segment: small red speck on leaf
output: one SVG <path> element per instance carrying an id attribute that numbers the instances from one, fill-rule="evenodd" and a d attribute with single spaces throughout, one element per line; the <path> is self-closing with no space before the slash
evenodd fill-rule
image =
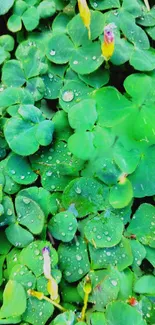
<path id="1" fill-rule="evenodd" d="M 135 297 L 132 297 L 128 299 L 128 304 L 132 306 L 136 306 L 138 303 L 138 302 Z"/>

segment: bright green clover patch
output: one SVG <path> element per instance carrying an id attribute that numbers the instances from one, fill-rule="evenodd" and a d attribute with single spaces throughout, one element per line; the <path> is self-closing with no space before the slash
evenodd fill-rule
<path id="1" fill-rule="evenodd" d="M 43 75 L 42 77 L 43 83 L 44 81 L 45 91 L 44 98 L 49 99 L 54 99 L 59 97 L 59 93 L 63 85 L 63 83 L 62 79 L 58 76 L 55 75 L 51 73 L 47 74 L 49 75 Z"/>
<path id="2" fill-rule="evenodd" d="M 149 295 L 154 295 L 155 293 L 155 277 L 152 275 L 145 275 L 143 276 L 136 281 L 134 287 L 134 291 L 138 293 L 143 293 Z"/>
<path id="3" fill-rule="evenodd" d="M 101 54 L 100 42 L 94 42 L 83 46 L 74 51 L 70 60 L 70 67 L 76 72 L 83 75 L 84 74 L 88 74 L 93 72 L 98 69 L 103 62 L 103 57 Z"/>
<path id="4" fill-rule="evenodd" d="M 98 149 L 94 150 L 93 155 L 88 159 L 90 159 L 86 167 L 82 172 L 82 176 L 90 176 L 96 177 L 103 182 L 108 185 L 112 185 L 117 183 L 118 178 L 121 174 L 121 172 L 118 168 L 116 164 L 114 163 L 113 158 L 110 151 L 106 147 L 107 143 L 106 140 L 111 143 L 110 138 L 109 140 L 108 135 L 110 136 L 109 132 L 106 132 L 106 130 L 102 130 L 98 129 L 97 132 L 93 132 L 94 138 L 93 144 Z M 103 146 L 104 143 L 104 148 Z"/>
<path id="5" fill-rule="evenodd" d="M 53 118 L 54 128 L 55 135 L 58 140 L 62 140 L 66 141 L 68 138 L 72 133 L 71 127 L 70 127 L 68 119 L 68 116 L 66 112 L 62 110 L 59 110 L 54 116 Z"/>
<path id="6" fill-rule="evenodd" d="M 98 120 L 98 124 L 103 127 L 105 126 L 107 127 L 111 127 L 119 123 L 126 117 L 129 115 L 131 108 L 131 103 L 120 93 L 114 88 L 110 87 L 105 87 L 96 91 L 92 96 L 96 101 L 97 105 Z"/>
<path id="7" fill-rule="evenodd" d="M 146 254 L 146 258 L 154 267 L 155 265 L 155 261 L 154 248 L 148 247 L 150 246 L 145 246 Z"/>
<path id="8" fill-rule="evenodd" d="M 48 1 L 44 1 L 40 3 L 37 9 L 39 14 L 40 18 L 47 18 L 52 16 L 52 14 L 53 16 L 56 10 L 56 6 L 54 1 L 52 1 L 46 0 Z"/>
<path id="9" fill-rule="evenodd" d="M 38 177 L 31 169 L 27 159 L 22 157 L 15 154 L 12 154 L 9 158 L 7 163 L 7 167 L 9 175 L 16 183 L 23 184 L 30 184 L 34 182 L 37 178 Z"/>
<path id="10" fill-rule="evenodd" d="M 140 151 L 139 153 L 138 149 L 131 149 L 127 150 L 123 145 L 121 142 L 117 141 L 114 147 L 113 157 L 114 157 L 115 162 L 122 171 L 123 172 L 129 174 L 133 173 L 137 167 L 140 160 Z"/>
<path id="11" fill-rule="evenodd" d="M 13 280 L 9 280 L 9 281 L 6 286 L 4 292 L 3 300 L 3 304 L 0 310 L 0 319 L 15 316 L 20 316 L 25 311 L 26 307 L 26 295 L 23 286 L 19 283 Z M 20 296 L 20 300 L 19 298 Z"/>
<path id="12" fill-rule="evenodd" d="M 44 223 L 44 214 L 40 207 L 36 202 L 31 199 L 28 198 L 21 195 L 19 196 L 17 196 L 16 199 L 15 203 L 17 212 L 18 219 L 17 219 L 20 224 L 26 227 L 34 234 L 38 234 L 42 231 Z"/>
<path id="13" fill-rule="evenodd" d="M 57 253 L 55 249 L 51 247 L 51 244 L 47 241 L 35 241 L 22 250 L 20 256 L 20 263 L 27 266 L 37 277 L 40 276 L 43 272 L 43 262 L 42 249 L 46 246 L 50 248 L 51 263 L 53 268 L 56 265 L 58 261 L 58 257 Z"/>
<path id="14" fill-rule="evenodd" d="M 24 73 L 21 66 L 20 62 L 16 60 L 11 60 L 7 62 L 3 65 L 2 76 L 2 82 L 7 86 L 12 86 L 17 87 L 22 86 L 25 82 L 26 81 L 25 78 Z M 12 85 L 12 75 L 14 76 L 13 83 Z"/>
<path id="15" fill-rule="evenodd" d="M 105 186 L 94 179 L 92 178 L 82 177 L 72 180 L 65 189 L 62 197 L 64 208 L 68 209 L 71 204 L 74 204 L 76 209 L 78 213 L 78 217 L 80 218 L 87 215 L 88 214 L 94 212 L 94 213 L 105 208 L 105 201 L 107 194 L 107 190 Z"/>
<path id="16" fill-rule="evenodd" d="M 96 105 L 95 101 L 90 99 L 88 99 L 81 101 L 82 102 L 76 104 L 69 110 L 68 117 L 70 125 L 72 128 L 80 131 L 81 130 L 92 130 L 93 126 L 97 119 Z"/>
<path id="17" fill-rule="evenodd" d="M 137 197 L 150 196 L 155 193 L 155 189 L 154 176 L 153 168 L 155 153 L 155 147 L 153 146 L 149 146 L 141 155 L 141 159 L 137 168 L 135 172 L 129 176 L 129 180 L 131 181 L 133 188 L 134 192 L 134 196 Z M 147 140 L 148 139 L 144 139 L 144 144 Z M 152 180 L 150 183 L 150 179 Z"/>
<path id="18" fill-rule="evenodd" d="M 128 205 L 131 201 L 133 197 L 133 191 L 131 182 L 126 178 L 123 182 L 119 181 L 117 185 L 113 186 L 110 191 L 109 199 L 109 203 L 111 204 L 113 208 L 120 209 L 118 208 L 123 208 Z"/>
<path id="19" fill-rule="evenodd" d="M 140 313 L 134 308 L 123 302 L 119 301 L 115 302 L 112 302 L 112 303 L 108 305 L 106 312 L 106 318 L 109 323 L 109 324 L 118 325 L 124 325 L 124 319 L 127 325 L 128 325 L 132 324 L 130 323 L 132 322 L 138 325 L 146 325 L 146 323 L 143 319 Z"/>
<path id="20" fill-rule="evenodd" d="M 95 2 L 92 0 L 90 2 L 92 7 L 94 8 L 92 9 L 100 10 L 104 10 L 108 9 L 119 8 L 120 6 L 119 0 L 96 0 Z"/>
<path id="21" fill-rule="evenodd" d="M 130 242 L 128 239 L 122 238 L 122 241 L 117 245 L 113 247 L 105 248 L 101 248 L 97 249 L 90 244 L 89 247 L 91 262 L 91 266 L 93 269 L 97 269 L 105 267 L 107 267 L 110 265 L 116 265 L 118 269 L 118 270 L 123 271 L 126 267 L 131 265 L 133 261 L 133 257 L 131 249 Z"/>
<path id="22" fill-rule="evenodd" d="M 55 18 L 53 21 L 52 25 L 52 29 L 55 31 L 67 32 L 66 31 L 67 24 L 69 23 L 69 22 L 71 18 L 71 16 L 70 18 L 67 14 L 60 12 Z"/>
<path id="23" fill-rule="evenodd" d="M 85 45 L 87 42 L 89 47 L 88 32 L 81 19 L 80 15 L 77 15 L 72 18 L 67 27 L 69 35 L 76 46 Z M 91 36 L 91 40 L 93 40 L 103 33 L 103 31 L 105 23 L 105 16 L 100 12 L 91 11 L 91 21 L 90 26 Z M 77 27 L 78 25 L 78 29 Z"/>
<path id="24" fill-rule="evenodd" d="M 6 263 L 8 275 L 10 274 L 12 269 L 15 265 L 20 264 L 19 258 L 20 252 L 21 251 L 17 248 L 15 247 L 13 248 L 12 248 L 10 252 L 7 255 L 6 259 Z"/>
<path id="25" fill-rule="evenodd" d="M 109 269 L 108 275 L 106 271 L 105 274 L 103 278 L 95 285 L 93 289 L 90 297 L 90 301 L 95 304 L 96 309 L 99 310 L 104 310 L 104 308 L 107 304 L 116 299 L 119 291 L 119 280 L 118 276 L 117 271 L 113 269 Z"/>
<path id="26" fill-rule="evenodd" d="M 104 215 L 95 216 L 90 220 L 87 223 L 84 229 L 85 237 L 86 235 L 87 240 L 95 246 L 99 248 L 100 247 L 112 247 L 119 243 L 121 239 L 123 230 L 123 224 L 121 220 L 115 216 L 111 215 L 107 217 L 103 214 Z"/>
<path id="27" fill-rule="evenodd" d="M 0 15 L 3 15 L 8 12 L 11 7 L 13 6 L 14 0 L 7 0 L 4 4 L 3 0 L 1 0 L 0 3 L 0 9 L 1 7 L 0 11 Z"/>
<path id="28" fill-rule="evenodd" d="M 62 141 L 56 142 L 54 147 L 51 147 L 45 150 L 41 150 L 39 154 L 34 155 L 31 160 L 33 168 L 40 171 L 42 184 L 46 190 L 56 191 L 56 190 L 60 191 L 64 189 L 68 183 L 72 180 L 74 175 L 78 176 L 77 172 L 81 169 L 83 165 L 83 161 L 79 159 L 72 155 L 68 148 L 67 144 Z"/>
<path id="29" fill-rule="evenodd" d="M 31 289 L 35 287 L 36 280 L 34 275 L 33 274 L 26 266 L 19 264 L 18 264 L 13 267 L 9 276 L 10 279 L 13 280 L 14 280 L 22 284 L 27 290 L 31 288 Z"/>
<path id="30" fill-rule="evenodd" d="M 131 296 L 132 296 L 133 279 L 133 272 L 128 268 L 127 268 L 123 271 L 118 273 L 119 279 L 120 289 L 118 295 L 118 299 L 123 300 L 123 299 L 127 299 Z"/>
<path id="31" fill-rule="evenodd" d="M 9 224 L 10 224 L 10 223 L 15 221 L 15 215 L 14 206 L 12 201 L 9 196 L 4 195 L 2 202 L 2 205 L 3 209 L 1 213 L 0 224 L 2 226 Z"/>
<path id="32" fill-rule="evenodd" d="M 93 312 L 90 317 L 90 318 L 92 325 L 98 325 L 103 324 L 101 325 L 106 325 L 106 322 L 104 313 L 100 312 Z"/>
<path id="33" fill-rule="evenodd" d="M 90 269 L 90 265 L 88 257 L 88 253 L 86 248 L 87 246 L 84 240 L 80 237 L 72 241 L 71 243 L 65 244 L 64 243 L 60 244 L 58 251 L 59 257 L 59 261 L 62 272 L 63 270 L 63 275 L 65 279 L 69 282 L 73 282 L 78 280 L 82 278 Z"/>
<path id="34" fill-rule="evenodd" d="M 145 248 L 142 244 L 141 245 L 139 241 L 135 240 L 131 240 L 130 245 L 131 243 L 132 252 L 134 257 L 133 266 L 133 267 L 137 267 L 137 265 L 140 266 L 143 260 L 146 256 L 146 252 Z"/>
<path id="35" fill-rule="evenodd" d="M 34 238 L 32 234 L 28 231 L 22 227 L 17 223 L 13 224 L 12 224 L 8 227 L 7 228 L 5 232 L 6 232 L 7 239 L 8 239 L 10 243 L 17 247 L 24 247 L 26 246 L 33 241 Z"/>
<path id="36" fill-rule="evenodd" d="M 73 325 L 75 318 L 75 314 L 71 311 L 67 311 L 63 313 L 62 314 L 57 316 L 50 324 L 51 325 Z"/>
<path id="37" fill-rule="evenodd" d="M 27 302 L 27 308 L 25 312 L 22 317 L 24 322 L 30 322 L 31 324 L 38 325 L 40 324 L 40 319 L 44 325 L 46 323 L 50 316 L 52 316 L 54 310 L 53 305 L 46 301 L 39 301 L 35 298 L 30 296 Z"/>
<path id="38" fill-rule="evenodd" d="M 20 31 L 22 27 L 22 24 L 21 17 L 15 14 L 11 15 L 13 16 L 10 16 L 9 20 L 8 18 L 7 26 L 10 31 L 14 33 Z"/>
<path id="39" fill-rule="evenodd" d="M 84 74 L 80 75 L 79 74 L 79 78 L 83 81 L 90 86 L 95 88 L 99 88 L 103 86 L 108 83 L 109 79 L 109 74 L 108 70 L 106 70 L 101 66 L 95 71 L 89 74 L 83 75 Z"/>
<path id="40" fill-rule="evenodd" d="M 153 0 L 52 0 L 0 0 L 0 23 L 1 27 L 0 50 L 1 79 L 0 84 L 0 287 L 0 324 L 41 325 L 127 325 L 155 325 L 154 297 L 155 293 L 154 273 L 155 261 L 155 171 L 155 52 L 154 48 L 155 32 L 155 10 Z"/>
<path id="41" fill-rule="evenodd" d="M 49 230 L 53 236 L 55 238 L 64 242 L 68 242 L 72 240 L 74 236 L 77 229 L 77 222 L 75 217 L 74 214 L 68 211 L 63 211 L 65 212 L 61 212 L 53 217 L 52 218 L 49 223 Z"/>
<path id="42" fill-rule="evenodd" d="M 93 156 L 95 147 L 94 148 L 93 142 L 94 136 L 92 132 L 78 131 L 77 130 L 68 140 L 68 145 L 69 149 L 77 158 L 85 160 L 88 160 Z"/>
<path id="43" fill-rule="evenodd" d="M 133 50 L 133 46 L 124 38 L 121 38 L 116 36 L 115 46 L 115 50 L 110 60 L 113 64 L 117 65 L 121 65 L 128 61 L 129 61 L 131 55 Z"/>
<path id="44" fill-rule="evenodd" d="M 27 110 L 26 112 L 26 116 L 24 116 L 24 112 L 22 113 L 21 113 L 23 118 L 17 118 L 13 117 L 9 119 L 5 125 L 5 134 L 7 141 L 9 145 L 15 153 L 26 156 L 31 154 L 37 151 L 40 145 L 46 146 L 46 145 L 50 144 L 52 139 L 54 128 L 53 122 L 48 120 L 40 121 L 37 119 L 39 121 L 34 121 L 32 116 L 31 113 L 27 115 Z M 33 137 L 33 142 L 31 141 L 31 137 Z M 30 108 L 33 110 L 33 107 Z M 23 145 L 24 142 L 24 147 Z"/>
<path id="45" fill-rule="evenodd" d="M 73 49 L 73 45 L 68 36 L 64 34 L 60 33 L 58 33 L 50 38 L 48 44 L 46 54 L 49 60 L 52 62 L 59 64 L 63 64 L 68 62 L 72 54 Z M 64 50 L 65 48 L 65 52 Z"/>
<path id="46" fill-rule="evenodd" d="M 44 83 L 42 79 L 38 77 L 34 78 L 33 78 L 29 80 L 28 80 L 27 84 L 26 89 L 29 90 L 30 93 L 33 94 L 35 101 L 37 101 L 43 98 L 45 91 L 45 87 Z"/>
<path id="47" fill-rule="evenodd" d="M 120 14 L 119 19 L 120 17 L 120 27 L 123 33 L 129 41 L 133 43 L 134 44 L 136 48 L 145 49 L 149 49 L 149 41 L 147 36 L 143 29 L 135 24 L 135 20 L 133 16 L 129 13 L 126 11 L 122 11 Z"/>
<path id="48" fill-rule="evenodd" d="M 2 89 L 0 93 L 0 106 L 1 108 L 5 108 L 15 104 L 33 104 L 34 102 L 34 100 L 32 96 L 28 91 L 23 88 L 18 88 L 13 87 L 4 89 Z"/>
<path id="49" fill-rule="evenodd" d="M 47 68 L 48 68 L 44 54 L 44 52 L 39 48 L 38 48 L 40 44 L 39 43 L 37 47 L 36 44 L 36 42 L 31 41 L 30 39 L 19 44 L 16 51 L 16 57 L 22 64 L 23 69 L 25 73 L 26 78 L 30 78 L 38 76 L 40 74 L 44 74 L 47 72 Z"/>
<path id="50" fill-rule="evenodd" d="M 135 48 L 130 57 L 130 63 L 136 70 L 143 71 L 152 71 L 155 67 L 155 53 L 153 49 L 146 50 L 142 50 L 137 48 Z"/>
<path id="51" fill-rule="evenodd" d="M 52 198 L 52 195 L 46 190 L 41 187 L 40 188 L 36 187 L 29 187 L 31 188 L 26 188 L 22 190 L 18 193 L 18 196 L 21 196 L 25 198 L 25 203 L 28 204 L 33 201 L 35 201 L 41 209 L 46 217 L 47 217 L 49 213 L 53 211 L 53 209 L 55 206 L 55 204 Z M 26 199 L 27 197 L 27 201 Z"/>
<path id="52" fill-rule="evenodd" d="M 155 207 L 150 204 L 148 204 L 144 203 L 143 205 L 142 203 L 134 215 L 127 229 L 127 234 L 131 235 L 132 234 L 136 235 L 137 238 L 142 244 L 147 245 L 154 248 L 155 246 L 155 238 L 154 234 L 155 228 Z"/>
<path id="53" fill-rule="evenodd" d="M 88 98 L 89 93 L 90 89 L 86 84 L 81 81 L 78 81 L 74 80 L 72 81 L 68 81 L 61 90 L 60 93 L 59 102 L 61 107 L 62 107 L 67 113 L 69 110 L 72 106 L 80 101 L 85 98 Z"/>
<path id="54" fill-rule="evenodd" d="M 32 7 L 30 7 L 23 13 L 22 18 L 23 23 L 26 29 L 26 30 L 31 31 L 37 27 L 39 23 L 39 14 L 36 7 L 30 6 Z"/>

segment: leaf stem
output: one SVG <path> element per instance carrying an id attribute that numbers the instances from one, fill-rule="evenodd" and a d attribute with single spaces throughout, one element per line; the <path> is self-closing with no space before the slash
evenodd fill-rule
<path id="1" fill-rule="evenodd" d="M 64 312 L 67 310 L 59 304 L 49 298 L 45 296 L 43 296 L 43 299 L 49 302 L 55 306 L 56 307 L 63 312 Z"/>
<path id="2" fill-rule="evenodd" d="M 149 2 L 148 0 L 144 0 L 145 5 L 148 11 L 150 11 L 150 7 Z"/>
<path id="3" fill-rule="evenodd" d="M 86 282 L 83 289 L 85 294 L 84 297 L 84 304 L 81 312 L 81 316 L 79 320 L 80 321 L 84 321 L 86 316 L 86 314 L 85 316 L 87 308 L 89 295 L 91 293 L 92 289 L 92 288 L 89 276 L 87 274 L 86 281 Z"/>
<path id="4" fill-rule="evenodd" d="M 54 301 L 51 299 L 47 297 L 41 292 L 36 291 L 31 289 L 30 289 L 26 292 L 28 292 L 28 294 L 34 297 L 35 297 L 40 300 L 45 300 L 52 304 L 56 307 L 63 312 L 67 310 L 66 309 L 60 305 L 60 304 L 55 301 Z"/>
<path id="5" fill-rule="evenodd" d="M 87 308 L 89 294 L 87 293 L 85 293 L 84 300 L 84 304 L 82 309 L 81 314 L 80 320 L 83 321 L 85 320 L 85 315 Z"/>

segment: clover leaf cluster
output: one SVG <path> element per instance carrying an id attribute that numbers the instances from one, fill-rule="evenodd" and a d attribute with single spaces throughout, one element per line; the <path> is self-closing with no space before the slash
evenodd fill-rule
<path id="1" fill-rule="evenodd" d="M 155 18 L 154 1 L 132 0 L 91 0 L 87 1 L 90 18 L 89 34 L 79 12 L 77 0 L 0 0 L 0 25 L 2 26 L 0 40 L 0 235 L 0 324 L 41 325 L 122 325 L 155 325 L 155 208 L 154 204 L 155 192 Z M 104 27 L 109 24 L 114 24 L 114 52 L 107 64 L 102 52 Z M 48 252 L 47 265 L 42 253 L 45 246 Z M 45 276 L 46 267 L 51 269 L 49 278 Z M 57 299 L 52 298 L 51 292 L 56 292 Z"/>

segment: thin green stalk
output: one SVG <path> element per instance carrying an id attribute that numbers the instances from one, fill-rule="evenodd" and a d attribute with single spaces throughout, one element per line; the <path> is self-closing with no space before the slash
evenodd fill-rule
<path id="1" fill-rule="evenodd" d="M 64 312 L 67 310 L 59 304 L 49 298 L 45 296 L 43 296 L 43 299 L 49 302 L 55 306 L 56 307 L 63 312 Z"/>

